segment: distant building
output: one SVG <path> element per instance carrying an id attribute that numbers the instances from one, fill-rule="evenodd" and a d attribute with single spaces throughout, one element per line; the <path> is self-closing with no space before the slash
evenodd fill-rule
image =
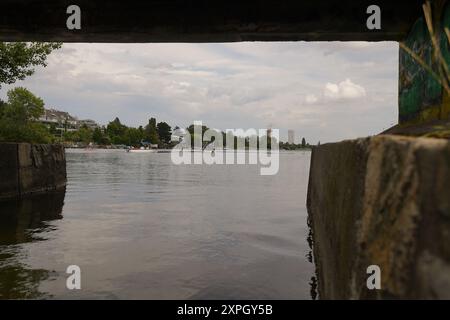
<path id="1" fill-rule="evenodd" d="M 77 126 L 79 127 L 86 126 L 91 129 L 93 130 L 99 127 L 99 126 L 95 121 L 90 119 L 85 119 L 87 120 L 80 120 L 77 122 Z"/>
<path id="2" fill-rule="evenodd" d="M 186 130 L 178 127 L 176 127 L 173 131 L 171 137 L 171 141 L 176 142 L 180 142 L 186 134 Z"/>
<path id="3" fill-rule="evenodd" d="M 60 111 L 55 109 L 45 109 L 43 115 L 37 120 L 40 122 L 48 126 L 49 127 L 54 125 L 57 130 L 64 131 L 72 131 L 77 129 L 77 123 L 78 119 L 72 116 L 67 112 Z"/>
<path id="4" fill-rule="evenodd" d="M 290 144 L 294 144 L 295 142 L 295 131 L 293 130 L 288 130 L 288 143 Z"/>
<path id="5" fill-rule="evenodd" d="M 78 130 L 81 126 L 85 125 L 92 129 L 94 129 L 100 126 L 93 120 L 88 119 L 86 120 L 80 120 L 76 117 L 71 115 L 67 112 L 61 111 L 54 109 L 45 109 L 44 114 L 37 120 L 40 122 L 48 126 L 55 126 L 55 129 L 63 132 L 68 131 L 73 131 Z"/>

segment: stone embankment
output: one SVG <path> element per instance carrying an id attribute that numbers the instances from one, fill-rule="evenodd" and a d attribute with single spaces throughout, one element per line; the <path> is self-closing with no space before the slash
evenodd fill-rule
<path id="1" fill-rule="evenodd" d="M 0 143 L 0 199 L 5 199 L 46 192 L 64 189 L 67 181 L 66 172 L 66 164 L 64 147 L 59 145 L 45 145 L 22 143 Z"/>
<path id="2" fill-rule="evenodd" d="M 396 298 L 419 299 L 450 299 L 450 141 L 441 139 L 404 137 L 387 135 L 317 146 L 312 153 L 308 198 L 309 221 L 312 227 L 314 243 L 313 249 L 317 270 L 319 296 L 323 299 L 377 299 Z M 381 273 L 381 290 L 369 290 L 366 283 L 369 276 L 366 269 L 371 265 L 379 266 Z"/>

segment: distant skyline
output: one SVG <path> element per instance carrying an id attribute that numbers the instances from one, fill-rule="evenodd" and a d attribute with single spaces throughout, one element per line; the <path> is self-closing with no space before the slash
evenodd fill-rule
<path id="1" fill-rule="evenodd" d="M 128 126 L 145 125 L 150 117 L 156 117 L 158 122 L 163 120 L 173 126 L 186 127 L 198 119 L 210 127 L 224 130 L 238 128 L 279 128 L 281 140 L 288 141 L 288 129 L 294 129 L 297 141 L 303 137 L 310 143 L 328 142 L 376 134 L 397 123 L 398 111 L 398 44 L 394 42 L 242 42 L 243 43 L 211 44 L 64 44 L 62 49 L 49 56 L 47 68 L 38 68 L 34 75 L 11 86 L 3 86 L 0 92 L 0 98 L 5 99 L 7 90 L 15 86 L 24 86 L 45 100 L 46 108 L 54 108 L 84 119 L 92 119 L 103 125 L 117 117 Z"/>

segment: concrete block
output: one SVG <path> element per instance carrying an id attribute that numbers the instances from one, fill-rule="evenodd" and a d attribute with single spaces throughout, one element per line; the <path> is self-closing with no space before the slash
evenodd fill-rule
<path id="1" fill-rule="evenodd" d="M 18 161 L 17 157 L 18 153 L 17 148 L 17 144 L 9 143 L 2 143 L 0 146 L 0 199 L 5 198 L 15 197 L 19 194 Z"/>
<path id="2" fill-rule="evenodd" d="M 21 194 L 23 195 L 32 193 L 43 192 L 51 190 L 55 190 L 65 186 L 66 182 L 65 152 L 63 147 L 58 145 L 41 145 L 19 144 L 19 177 Z"/>
<path id="3" fill-rule="evenodd" d="M 393 298 L 424 299 L 447 298 L 450 294 L 450 282 L 447 275 L 450 265 L 450 142 L 446 140 L 425 138 L 411 138 L 385 135 L 375 137 L 323 145 L 313 150 L 308 195 L 309 220 L 313 230 L 314 252 L 317 269 L 319 296 L 325 299 L 378 299 Z M 378 265 L 381 270 L 381 290 L 369 290 L 366 285 L 368 265 Z"/>
<path id="4" fill-rule="evenodd" d="M 0 199 L 20 197 L 25 195 L 63 189 L 66 185 L 66 172 L 65 151 L 63 146 L 57 145 L 35 145 L 24 143 L 15 144 L 13 143 L 0 143 Z"/>

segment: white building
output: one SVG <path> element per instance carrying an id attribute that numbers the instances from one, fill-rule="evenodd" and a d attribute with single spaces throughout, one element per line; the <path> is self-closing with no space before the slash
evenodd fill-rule
<path id="1" fill-rule="evenodd" d="M 294 144 L 295 142 L 295 131 L 293 130 L 288 130 L 288 143 L 290 144 Z"/>
<path id="2" fill-rule="evenodd" d="M 84 125 L 92 129 L 99 127 L 99 125 L 93 120 L 88 119 L 86 120 L 79 120 L 78 118 L 71 115 L 67 112 L 61 111 L 54 109 L 45 109 L 44 114 L 37 120 L 42 123 L 50 127 L 50 126 L 54 125 L 57 130 L 64 131 L 74 131 L 78 129 Z"/>
<path id="3" fill-rule="evenodd" d="M 95 129 L 99 127 L 99 126 L 95 121 L 90 119 L 85 119 L 87 120 L 79 120 L 77 123 L 77 127 L 81 127 L 85 125 L 86 126 L 91 129 Z"/>
<path id="4" fill-rule="evenodd" d="M 176 142 L 180 142 L 182 139 L 186 134 L 186 130 L 182 128 L 177 128 L 173 130 L 171 137 L 171 141 Z"/>
<path id="5" fill-rule="evenodd" d="M 54 125 L 57 130 L 66 131 L 77 130 L 77 125 L 78 119 L 72 116 L 67 112 L 60 111 L 55 109 L 45 109 L 43 115 L 37 120 L 42 123 L 50 127 L 50 126 Z"/>

